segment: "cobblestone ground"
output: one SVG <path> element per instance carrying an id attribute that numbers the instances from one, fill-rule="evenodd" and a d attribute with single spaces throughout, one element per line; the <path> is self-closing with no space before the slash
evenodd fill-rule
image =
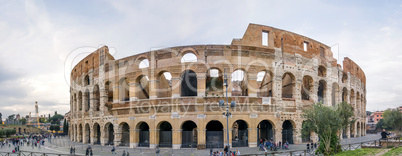
<path id="1" fill-rule="evenodd" d="M 24 151 L 41 152 L 54 153 L 65 154 L 69 154 L 69 148 L 72 146 L 76 148 L 76 154 L 85 155 L 85 150 L 88 146 L 88 144 L 76 143 L 70 141 L 66 138 L 57 138 L 50 140 L 46 140 L 45 145 L 40 148 L 33 148 L 30 146 L 21 146 L 20 150 Z M 187 149 L 181 149 L 161 148 L 161 156 L 169 156 L 173 155 L 178 156 L 207 156 L 210 149 L 203 150 Z M 132 156 L 136 155 L 155 156 L 155 152 L 154 149 L 146 148 L 136 148 L 120 147 L 116 148 L 117 155 L 122 155 L 123 151 L 127 152 Z M 367 134 L 366 136 L 359 138 L 342 139 L 341 143 L 343 145 L 368 141 L 378 139 L 380 138 L 380 134 Z M 112 147 L 108 146 L 92 145 L 93 153 L 94 155 L 103 156 L 110 156 Z M 252 148 L 250 147 L 235 147 L 230 150 L 239 150 L 241 154 L 263 154 L 265 151 L 259 151 L 257 147 Z M 277 151 L 285 153 L 274 155 L 289 155 L 289 151 L 300 150 L 306 149 L 306 144 L 298 144 L 290 145 L 290 150 L 283 150 L 281 149 Z M 14 148 L 11 144 L 11 147 L 6 146 L 0 149 L 1 152 L 11 152 Z M 297 155 L 302 154 L 302 152 L 297 152 L 292 155 Z M 213 149 L 215 151 L 222 150 L 224 149 Z"/>

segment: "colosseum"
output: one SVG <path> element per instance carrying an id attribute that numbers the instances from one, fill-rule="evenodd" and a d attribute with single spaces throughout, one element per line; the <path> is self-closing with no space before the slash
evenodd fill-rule
<path id="1" fill-rule="evenodd" d="M 296 144 L 312 140 L 317 142 L 317 135 L 313 133 L 307 136 L 302 135 L 303 120 L 301 116 L 303 109 L 317 102 L 330 106 L 346 101 L 354 107 L 356 122 L 339 134 L 344 138 L 365 136 L 366 80 L 363 70 L 353 61 L 346 57 L 343 61 L 343 65 L 337 64 L 330 47 L 307 37 L 287 31 L 263 25 L 250 24 L 241 39 L 233 39 L 230 45 L 201 45 L 181 46 L 155 50 L 130 56 L 116 60 L 110 53 L 107 46 L 103 46 L 82 59 L 71 71 L 71 106 L 70 137 L 71 141 L 93 144 L 140 147 L 197 148 L 223 147 L 227 142 L 233 147 L 256 147 L 260 138 L 274 139 L 276 142 L 285 141 Z M 220 100 L 230 103 L 234 100 L 235 106 L 229 108 L 228 125 L 224 114 L 226 108 L 218 104 Z"/>

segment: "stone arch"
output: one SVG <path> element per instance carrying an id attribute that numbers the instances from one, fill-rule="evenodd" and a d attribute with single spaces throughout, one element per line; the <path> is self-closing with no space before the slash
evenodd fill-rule
<path id="1" fill-rule="evenodd" d="M 93 144 L 100 144 L 101 138 L 101 129 L 99 124 L 95 122 L 93 126 L 94 139 Z"/>
<path id="2" fill-rule="evenodd" d="M 150 130 L 149 126 L 146 122 L 142 121 L 137 124 L 136 128 L 139 132 L 138 135 L 139 141 L 138 146 L 143 147 L 149 147 L 150 143 L 150 139 L 149 134 Z"/>
<path id="3" fill-rule="evenodd" d="M 314 85 L 313 78 L 310 76 L 309 75 L 305 75 L 303 78 L 302 83 L 301 96 L 302 94 L 302 100 L 311 100 L 311 95 L 313 95 Z"/>
<path id="4" fill-rule="evenodd" d="M 115 139 L 114 132 L 114 126 L 111 122 L 107 122 L 104 126 L 105 142 L 108 145 L 114 145 L 114 137 Z"/>
<path id="5" fill-rule="evenodd" d="M 293 121 L 289 120 L 285 120 L 282 125 L 282 143 L 285 143 L 287 141 L 290 143 L 288 144 L 293 144 L 293 139 L 294 141 L 293 137 L 294 133 L 293 135 L 293 130 L 296 126 L 296 125 Z"/>
<path id="6" fill-rule="evenodd" d="M 94 110 L 96 111 L 100 111 L 100 93 L 99 86 L 97 85 L 95 85 L 93 91 L 94 106 Z"/>
<path id="7" fill-rule="evenodd" d="M 149 60 L 146 58 L 143 59 L 139 62 L 138 67 L 140 69 L 149 68 Z"/>
<path id="8" fill-rule="evenodd" d="M 79 90 L 78 97 L 78 109 L 80 113 L 82 110 L 82 100 L 83 100 L 82 96 L 82 92 L 80 91 Z"/>
<path id="9" fill-rule="evenodd" d="M 266 120 L 264 119 L 259 122 L 257 126 L 257 140 L 260 144 L 261 143 L 266 140 L 272 139 L 274 138 L 274 134 L 275 124 L 270 120 Z"/>
<path id="10" fill-rule="evenodd" d="M 208 68 L 206 75 L 205 84 L 206 94 L 213 96 L 217 95 L 223 95 L 223 76 L 222 71 L 218 68 L 210 68 L 209 70 Z"/>
<path id="11" fill-rule="evenodd" d="M 113 84 L 109 81 L 108 80 L 105 84 L 105 92 L 107 96 L 107 102 L 113 102 Z"/>
<path id="12" fill-rule="evenodd" d="M 348 94 L 348 92 L 345 86 L 342 90 L 342 102 L 347 102 Z"/>
<path id="13" fill-rule="evenodd" d="M 137 87 L 139 89 L 135 89 L 137 90 L 137 93 L 136 94 L 138 99 L 149 99 L 149 80 L 148 76 L 144 75 L 141 75 L 137 77 L 136 82 L 138 84 Z"/>
<path id="14" fill-rule="evenodd" d="M 167 121 L 162 121 L 158 123 L 157 128 L 158 130 L 159 128 L 159 147 L 172 147 L 172 125 Z"/>
<path id="15" fill-rule="evenodd" d="M 181 79 L 181 96 L 197 96 L 197 74 L 192 70 L 186 70 L 182 72 Z"/>
<path id="16" fill-rule="evenodd" d="M 339 86 L 338 84 L 334 82 L 332 85 L 332 96 L 331 94 L 332 100 L 332 106 L 334 106 L 339 103 L 339 98 L 338 100 L 339 94 Z"/>
<path id="17" fill-rule="evenodd" d="M 355 94 L 354 89 L 353 88 L 352 90 L 351 88 L 350 95 L 350 103 L 355 110 L 356 110 Z"/>
<path id="18" fill-rule="evenodd" d="M 84 93 L 84 101 L 83 99 L 84 103 L 84 108 L 85 112 L 88 112 L 90 109 L 90 98 L 91 100 L 90 93 L 90 92 L 87 88 Z"/>
<path id="19" fill-rule="evenodd" d="M 359 114 L 361 110 L 361 96 L 359 92 L 360 91 L 357 91 L 356 96 L 356 107 L 355 109 Z"/>
<path id="20" fill-rule="evenodd" d="M 91 131 L 89 123 L 86 123 L 84 127 L 84 132 L 85 136 L 84 134 L 84 139 L 83 143 L 91 143 L 91 142 L 90 138 L 91 134 L 90 135 Z"/>
<path id="21" fill-rule="evenodd" d="M 127 124 L 129 123 L 123 122 L 119 124 L 119 129 L 121 132 L 120 146 L 130 146 L 130 126 Z"/>
<path id="22" fill-rule="evenodd" d="M 257 96 L 262 97 L 272 97 L 273 93 L 273 73 L 271 71 L 267 70 L 262 70 L 264 71 L 260 71 L 257 75 L 257 84 L 259 88 L 257 95 Z"/>
<path id="23" fill-rule="evenodd" d="M 86 75 L 84 79 L 84 86 L 86 86 L 90 85 L 90 79 L 88 75 Z"/>
<path id="24" fill-rule="evenodd" d="M 326 99 L 325 100 L 327 89 L 327 85 L 326 81 L 322 80 L 321 81 L 320 79 L 318 88 L 317 92 L 318 102 L 320 102 L 324 104 Z"/>
<path id="25" fill-rule="evenodd" d="M 189 53 L 191 53 L 197 56 L 198 59 L 199 55 L 199 54 L 197 50 L 191 47 L 187 47 L 182 49 L 181 49 L 179 53 L 179 54 L 181 57 Z"/>
<path id="26" fill-rule="evenodd" d="M 295 77 L 292 73 L 288 72 L 287 72 L 283 75 L 282 80 L 282 98 L 293 98 L 293 94 L 295 89 Z"/>
<path id="27" fill-rule="evenodd" d="M 158 90 L 157 91 L 158 97 L 171 97 L 172 95 L 172 76 L 170 72 L 166 71 L 162 71 L 158 73 L 157 78 L 158 78 L 157 82 L 157 86 Z"/>
<path id="28" fill-rule="evenodd" d="M 321 64 L 318 68 L 318 76 L 322 77 L 326 77 L 327 73 L 327 69 L 323 66 Z"/>
<path id="29" fill-rule="evenodd" d="M 248 147 L 248 128 L 249 128 L 248 124 L 245 120 L 241 120 L 240 118 L 240 120 L 236 120 L 232 125 L 232 146 L 235 147 Z"/>
<path id="30" fill-rule="evenodd" d="M 197 125 L 194 121 L 190 120 L 187 120 L 182 123 L 180 127 L 181 127 L 182 131 L 182 143 L 181 147 L 184 148 L 193 148 L 197 147 L 198 135 Z"/>
<path id="31" fill-rule="evenodd" d="M 223 148 L 224 144 L 223 142 L 224 138 L 223 133 L 223 125 L 220 121 L 216 120 L 210 120 L 206 125 L 206 148 Z"/>
<path id="32" fill-rule="evenodd" d="M 237 69 L 233 71 L 231 75 L 231 89 L 232 87 L 231 94 L 233 96 L 248 96 L 248 77 L 246 71 L 243 69 Z"/>
<path id="33" fill-rule="evenodd" d="M 83 140 L 83 128 L 82 124 L 79 124 L 78 127 L 78 142 L 82 142 Z"/>
<path id="34" fill-rule="evenodd" d="M 346 72 L 342 72 L 342 83 L 347 83 L 348 77 L 347 73 Z"/>
<path id="35" fill-rule="evenodd" d="M 128 81 L 126 77 L 124 77 L 120 79 L 119 82 L 119 100 L 122 101 L 129 101 L 129 85 Z"/>
<path id="36" fill-rule="evenodd" d="M 181 63 L 192 62 L 197 62 L 198 58 L 197 55 L 192 52 L 188 52 L 186 53 L 183 55 L 182 55 L 181 59 Z"/>

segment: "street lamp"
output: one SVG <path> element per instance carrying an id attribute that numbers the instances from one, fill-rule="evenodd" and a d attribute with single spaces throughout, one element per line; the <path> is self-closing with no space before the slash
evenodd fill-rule
<path id="1" fill-rule="evenodd" d="M 229 107 L 228 94 L 228 84 L 227 80 L 226 67 L 224 70 L 224 81 L 223 86 L 227 87 L 226 88 L 226 97 L 227 105 L 225 106 L 225 104 L 224 100 L 219 100 L 219 105 L 220 107 L 226 107 L 226 111 L 227 112 L 223 112 L 223 115 L 226 116 L 227 124 L 227 140 L 228 152 L 230 147 L 229 144 L 229 126 L 228 119 L 230 115 L 231 117 L 231 113 L 229 112 L 229 108 L 234 108 L 236 106 L 236 102 L 235 101 L 231 101 L 231 103 Z"/>

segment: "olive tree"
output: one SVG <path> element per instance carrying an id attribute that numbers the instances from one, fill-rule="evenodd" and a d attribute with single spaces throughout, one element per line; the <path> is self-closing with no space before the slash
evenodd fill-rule
<path id="1" fill-rule="evenodd" d="M 398 134 L 399 134 L 400 130 L 402 127 L 402 113 L 398 110 L 386 110 L 383 114 L 383 120 L 385 124 L 385 126 L 392 127 L 393 130 Z"/>

